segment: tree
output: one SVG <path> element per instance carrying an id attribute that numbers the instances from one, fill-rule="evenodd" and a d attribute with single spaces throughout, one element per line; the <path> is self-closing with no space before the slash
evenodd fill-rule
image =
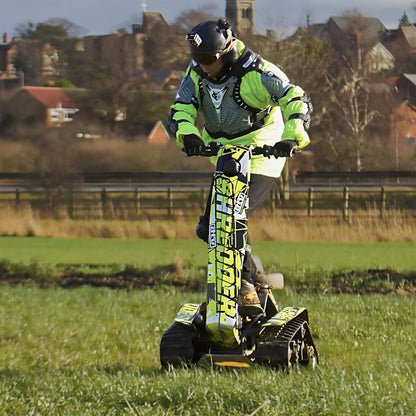
<path id="1" fill-rule="evenodd" d="M 54 42 L 58 43 L 62 40 L 72 37 L 77 37 L 86 32 L 85 29 L 73 23 L 66 19 L 60 18 L 51 18 L 45 22 L 35 23 L 31 21 L 18 25 L 16 30 L 20 39 L 24 39 L 37 40 L 44 43 L 48 42 L 54 44 L 54 46 L 59 46 Z"/>
<path id="2" fill-rule="evenodd" d="M 218 20 L 217 5 L 213 3 L 207 5 L 202 9 L 194 9 L 182 12 L 178 18 L 174 22 L 171 26 L 172 34 L 172 38 L 168 40 L 168 42 L 164 44 L 163 50 L 165 55 L 167 54 L 171 56 L 171 69 L 182 70 L 186 68 L 190 61 L 189 54 L 189 48 L 185 38 L 186 34 L 189 33 L 192 28 L 202 21 L 211 20 Z M 167 43 L 170 48 L 165 48 Z M 166 58 L 166 62 L 170 59 Z"/>
<path id="3" fill-rule="evenodd" d="M 53 69 L 53 73 L 62 77 L 66 77 L 66 70 L 69 62 L 75 52 L 75 44 L 77 40 L 71 34 L 80 33 L 84 30 L 65 19 L 54 18 L 45 22 L 37 23 L 29 22 L 19 25 L 17 29 L 20 40 L 18 46 L 18 52 L 15 65 L 17 70 L 23 71 L 26 83 L 37 83 L 41 81 L 43 77 L 42 70 L 44 66 L 44 61 L 48 54 L 54 54 L 53 60 L 51 58 L 49 64 Z"/>
<path id="4" fill-rule="evenodd" d="M 406 26 L 411 26 L 411 24 L 409 20 L 408 16 L 405 11 L 399 21 L 399 27 Z"/>
<path id="5" fill-rule="evenodd" d="M 355 171 L 361 171 L 363 167 L 363 150 L 369 139 L 368 135 L 370 127 L 374 126 L 376 120 L 381 114 L 380 102 L 374 99 L 375 89 L 375 75 L 371 73 L 371 67 L 368 63 L 369 55 L 368 53 L 372 46 L 373 42 L 363 39 L 361 35 L 365 29 L 367 23 L 365 18 L 359 14 L 343 16 L 347 23 L 346 36 L 344 40 L 344 47 L 335 54 L 332 68 L 326 75 L 327 90 L 330 94 L 327 98 L 326 112 L 322 120 L 326 128 L 321 131 L 327 138 L 329 146 L 333 151 L 338 161 L 339 166 L 345 168 L 349 162 L 349 157 L 353 157 L 353 163 Z"/>

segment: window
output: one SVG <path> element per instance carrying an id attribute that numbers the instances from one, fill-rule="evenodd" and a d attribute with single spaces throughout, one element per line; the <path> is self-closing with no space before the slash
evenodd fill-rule
<path id="1" fill-rule="evenodd" d="M 51 122 L 58 123 L 60 122 L 60 112 L 59 110 L 51 109 L 49 110 L 50 116 L 50 118 Z"/>
<path id="2" fill-rule="evenodd" d="M 247 19 L 251 20 L 252 18 L 252 10 L 250 6 L 243 6 L 241 10 L 241 15 L 243 19 Z"/>
<path id="3" fill-rule="evenodd" d="M 73 117 L 78 110 L 74 109 L 68 109 L 64 111 L 64 120 L 62 120 L 66 122 L 69 121 L 73 121 Z"/>

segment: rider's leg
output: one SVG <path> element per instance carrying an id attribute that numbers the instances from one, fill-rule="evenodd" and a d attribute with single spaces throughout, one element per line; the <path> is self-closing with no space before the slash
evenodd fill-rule
<path id="1" fill-rule="evenodd" d="M 265 283 L 263 274 L 259 271 L 251 254 L 251 244 L 249 236 L 247 234 L 247 242 L 243 264 L 241 290 L 239 300 L 239 308 L 241 313 L 248 312 L 247 309 L 253 314 L 261 313 L 263 311 L 257 293 L 258 289 L 263 287 Z M 253 174 L 251 177 L 249 187 L 249 206 L 248 215 L 258 207 L 260 206 L 272 188 L 276 180 L 275 178 Z"/>
<path id="2" fill-rule="evenodd" d="M 250 214 L 263 203 L 263 202 L 276 182 L 276 178 L 269 177 L 262 175 L 252 174 L 249 186 L 249 205 L 248 214 Z M 247 235 L 247 240 L 245 256 L 243 266 L 243 275 L 246 270 L 248 281 L 256 286 L 261 287 L 264 283 L 264 278 L 261 272 L 259 271 L 251 254 L 251 244 L 249 235 Z"/>
<path id="3" fill-rule="evenodd" d="M 199 222 L 196 227 L 196 235 L 205 242 L 208 243 L 209 229 L 209 219 L 211 203 L 212 189 L 212 183 L 211 185 L 207 199 L 204 215 L 200 217 Z"/>

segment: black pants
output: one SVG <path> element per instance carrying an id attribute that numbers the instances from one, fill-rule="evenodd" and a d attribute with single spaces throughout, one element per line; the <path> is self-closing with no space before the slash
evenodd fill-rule
<path id="1" fill-rule="evenodd" d="M 249 205 L 248 214 L 249 214 L 262 204 L 268 194 L 271 190 L 277 178 L 274 178 L 257 174 L 252 174 L 250 178 L 248 196 L 249 194 Z M 251 247 L 249 235 L 247 233 L 247 246 L 243 264 L 243 278 L 252 283 L 258 282 L 259 284 L 257 270 L 254 261 L 250 253 L 251 251 Z M 206 242 L 208 242 L 208 229 L 211 203 L 212 187 L 211 188 L 208 197 L 204 215 L 201 217 L 196 230 L 197 236 Z"/>

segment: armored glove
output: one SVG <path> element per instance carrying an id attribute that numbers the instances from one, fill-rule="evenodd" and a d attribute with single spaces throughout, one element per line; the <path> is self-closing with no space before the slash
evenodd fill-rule
<path id="1" fill-rule="evenodd" d="M 281 141 L 276 143 L 273 147 L 273 154 L 276 158 L 279 157 L 291 157 L 294 155 L 295 151 L 298 146 L 298 142 L 294 140 L 283 140 Z"/>
<path id="2" fill-rule="evenodd" d="M 194 134 L 190 134 L 183 137 L 184 150 L 188 156 L 196 156 L 201 154 L 202 150 L 205 146 L 204 142 L 196 135 Z"/>

